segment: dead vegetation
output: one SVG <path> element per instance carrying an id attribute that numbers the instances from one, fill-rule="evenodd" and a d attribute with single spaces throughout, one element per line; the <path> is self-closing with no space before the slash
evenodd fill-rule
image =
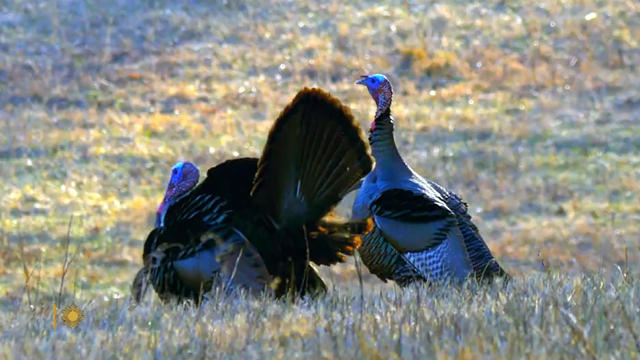
<path id="1" fill-rule="evenodd" d="M 639 75 L 640 6 L 635 1 L 487 2 L 483 3 L 398 1 L 345 3 L 341 2 L 163 1 L 9 1 L 0 4 L 0 166 L 3 176 L 0 187 L 0 349 L 3 358 L 107 356 L 119 351 L 134 357 L 179 356 L 234 357 L 476 357 L 633 357 L 638 355 L 638 273 L 640 225 L 640 108 Z M 462 194 L 498 259 L 520 279 L 506 288 L 401 292 L 364 274 L 365 298 L 361 309 L 353 263 L 324 274 L 338 287 L 329 298 L 291 305 L 246 299 L 214 304 L 205 310 L 169 309 L 153 303 L 129 311 L 126 298 L 168 169 L 175 161 L 188 159 L 203 168 L 234 156 L 257 156 L 273 118 L 301 86 L 322 86 L 350 106 L 365 129 L 374 111 L 367 96 L 352 83 L 361 73 L 389 73 L 396 88 L 394 108 L 401 151 L 416 170 Z M 50 332 L 51 305 L 58 296 L 62 304 L 73 301 L 88 312 L 78 331 L 63 328 Z"/>

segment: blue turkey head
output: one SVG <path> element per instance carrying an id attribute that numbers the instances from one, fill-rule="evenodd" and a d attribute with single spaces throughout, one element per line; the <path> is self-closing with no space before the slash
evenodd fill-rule
<path id="1" fill-rule="evenodd" d="M 159 227 L 164 225 L 164 216 L 169 206 L 178 198 L 193 188 L 198 183 L 199 177 L 199 170 L 193 163 L 187 162 L 178 162 L 172 167 L 171 176 L 166 188 L 164 198 L 160 205 L 158 206 L 155 226 Z"/>
<path id="2" fill-rule="evenodd" d="M 363 75 L 356 83 L 367 87 L 368 91 L 374 100 L 377 106 L 376 118 L 390 108 L 393 92 L 391 84 L 387 77 L 381 74 Z"/>
<path id="3" fill-rule="evenodd" d="M 370 75 L 365 75 L 360 77 L 362 78 L 355 83 L 366 86 L 369 92 L 373 97 L 378 91 L 380 86 L 384 83 L 389 81 L 384 75 L 380 74 L 374 74 Z M 375 96 L 374 99 L 375 101 Z"/>

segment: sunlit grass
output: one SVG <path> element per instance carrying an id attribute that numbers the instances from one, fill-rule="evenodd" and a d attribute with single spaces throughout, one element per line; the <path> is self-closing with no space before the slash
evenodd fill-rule
<path id="1" fill-rule="evenodd" d="M 159 357 L 246 358 L 470 358 L 486 357 L 508 359 L 516 357 L 537 358 L 636 358 L 640 352 L 637 317 L 638 282 L 622 270 L 616 273 L 570 276 L 551 273 L 529 276 L 526 281 L 516 280 L 505 286 L 501 284 L 480 288 L 472 284 L 462 289 L 432 289 L 417 287 L 403 291 L 368 284 L 361 300 L 356 281 L 341 282 L 333 294 L 317 300 L 304 300 L 293 303 L 259 298 L 217 295 L 201 309 L 161 304 L 149 297 L 141 306 L 132 307 L 127 299 L 105 296 L 80 304 L 86 318 L 75 330 L 60 324 L 53 330 L 52 307 L 23 308 L 14 313 L 0 313 L 3 341 L 0 352 L 7 355 L 20 354 L 33 358 L 50 357 L 78 358 L 119 356 L 151 358 Z"/>
<path id="2" fill-rule="evenodd" d="M 321 86 L 350 107 L 365 130 L 373 113 L 373 104 L 364 90 L 352 84 L 362 73 L 387 72 L 395 86 L 393 107 L 400 149 L 414 169 L 461 194 L 469 203 L 470 211 L 499 261 L 520 280 L 503 293 L 506 302 L 519 302 L 526 288 L 529 296 L 518 311 L 545 302 L 532 313 L 556 312 L 528 344 L 514 338 L 530 318 L 479 316 L 497 300 L 489 289 L 481 305 L 465 305 L 472 293 L 439 294 L 431 316 L 399 346 L 400 321 L 385 329 L 380 319 L 396 316 L 394 307 L 370 305 L 371 318 L 361 333 L 339 327 L 334 337 L 323 319 L 336 310 L 352 323 L 353 300 L 339 288 L 327 299 L 290 308 L 284 304 L 257 305 L 251 300 L 233 302 L 233 312 L 249 311 L 254 306 L 272 307 L 283 316 L 262 315 L 261 321 L 310 316 L 316 324 L 300 320 L 300 336 L 264 330 L 262 343 L 250 346 L 248 357 L 312 354 L 317 357 L 411 357 L 421 355 L 465 358 L 477 353 L 505 357 L 591 356 L 634 348 L 621 318 L 602 304 L 600 322 L 590 326 L 577 304 L 567 308 L 589 337 L 585 346 L 564 319 L 570 319 L 546 298 L 550 287 L 585 281 L 580 273 L 617 272 L 616 267 L 640 262 L 640 139 L 640 75 L 640 6 L 634 1 L 467 2 L 425 3 L 417 1 L 289 3 L 223 2 L 37 1 L 8 1 L 0 4 L 0 165 L 0 285 L 3 340 L 15 345 L 17 333 L 41 334 L 33 348 L 9 345 L 0 349 L 11 357 L 54 356 L 80 341 L 91 344 L 77 355 L 100 354 L 102 344 L 126 328 L 141 331 L 140 341 L 120 348 L 139 355 L 162 342 L 159 333 L 173 338 L 196 331 L 201 340 L 214 335 L 216 341 L 171 344 L 159 351 L 169 357 L 183 351 L 227 354 L 248 342 L 244 336 L 232 344 L 215 333 L 225 326 L 240 334 L 241 328 L 218 310 L 207 309 L 202 330 L 178 326 L 168 317 L 159 328 L 144 327 L 146 316 L 157 316 L 149 305 L 129 313 L 122 303 L 140 261 L 140 254 L 171 165 L 180 160 L 194 161 L 202 170 L 232 156 L 258 156 L 272 120 L 302 86 Z M 65 299 L 85 304 L 92 314 L 79 333 L 64 329 L 64 346 L 48 353 L 54 336 L 46 331 L 49 304 L 58 290 L 68 230 L 71 254 L 77 253 L 66 280 Z M 588 295 L 601 300 L 614 293 L 627 303 L 630 316 L 637 321 L 637 284 L 592 275 Z M 338 286 L 355 287 L 353 264 L 323 270 Z M 399 291 L 388 285 L 366 295 L 371 304 Z M 552 280 L 536 275 L 544 266 L 562 274 Z M 332 339 L 329 343 L 303 341 L 311 334 Z M 107 316 L 121 325 L 111 328 L 96 319 Z M 432 304 L 425 292 L 422 306 L 408 307 L 408 313 Z M 381 286 L 375 278 L 365 274 L 367 288 Z M 480 336 L 479 330 L 499 333 L 498 340 Z M 608 325 L 626 334 L 604 335 Z M 472 340 L 454 349 L 459 336 Z M 608 347 L 617 335 L 624 346 Z M 101 300 L 120 296 L 117 306 Z M 94 325 L 103 332 L 90 341 Z M 348 213 L 348 200 L 339 210 Z"/>

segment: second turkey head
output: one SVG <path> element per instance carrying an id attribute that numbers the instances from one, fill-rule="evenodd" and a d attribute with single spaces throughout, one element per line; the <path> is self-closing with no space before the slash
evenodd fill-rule
<path id="1" fill-rule="evenodd" d="M 169 206 L 182 195 L 189 191 L 198 183 L 199 177 L 199 170 L 193 163 L 187 162 L 177 162 L 172 168 L 171 177 L 167 185 L 163 201 L 161 203 L 158 207 L 155 226 L 158 227 L 163 226 L 164 216 Z"/>
<path id="2" fill-rule="evenodd" d="M 368 91 L 376 103 L 377 107 L 375 118 L 378 117 L 390 108 L 392 99 L 393 90 L 390 81 L 382 74 L 363 75 L 356 83 L 367 87 Z"/>

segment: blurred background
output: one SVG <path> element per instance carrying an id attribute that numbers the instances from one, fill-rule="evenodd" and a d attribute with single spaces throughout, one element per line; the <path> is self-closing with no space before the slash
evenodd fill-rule
<path id="1" fill-rule="evenodd" d="M 73 262 L 68 270 L 66 291 L 88 296 L 123 297 L 141 261 L 142 243 L 152 227 L 155 208 L 161 200 L 171 165 L 180 160 L 194 161 L 203 171 L 220 161 L 239 156 L 258 156 L 274 118 L 302 86 L 325 88 L 351 108 L 365 130 L 374 114 L 374 105 L 364 89 L 353 84 L 362 73 L 388 73 L 395 87 L 394 110 L 399 147 L 412 168 L 458 193 L 470 204 L 470 212 L 495 255 L 507 270 L 519 277 L 546 267 L 561 272 L 594 271 L 640 261 L 640 73 L 640 3 L 631 0 L 575 1 L 394 1 L 135 1 L 5 0 L 0 3 L 0 277 L 1 302 L 20 300 L 27 289 L 38 288 L 44 294 L 56 292 L 63 269 L 67 241 Z M 354 279 L 355 273 L 351 262 L 324 272 L 331 280 Z M 339 208 L 348 216 L 351 196 Z"/>

